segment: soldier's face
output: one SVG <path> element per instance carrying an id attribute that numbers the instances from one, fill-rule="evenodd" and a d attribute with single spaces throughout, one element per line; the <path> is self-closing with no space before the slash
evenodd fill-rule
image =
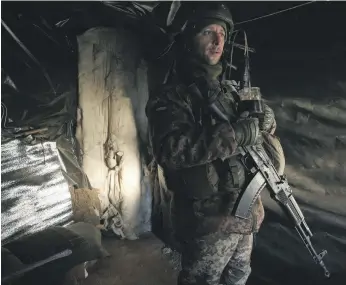
<path id="1" fill-rule="evenodd" d="M 206 63 L 210 65 L 214 65 L 218 63 L 220 59 L 223 52 L 225 41 L 225 32 L 223 27 L 217 24 L 213 24 L 207 26 L 200 31 L 194 38 L 194 47 L 195 51 Z"/>

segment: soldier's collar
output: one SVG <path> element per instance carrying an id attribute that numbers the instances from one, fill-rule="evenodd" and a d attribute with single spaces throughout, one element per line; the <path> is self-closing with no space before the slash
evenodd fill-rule
<path id="1" fill-rule="evenodd" d="M 222 71 L 222 66 L 221 62 L 215 65 L 209 65 L 203 62 L 195 56 L 182 57 L 177 64 L 178 71 L 179 77 L 189 85 L 195 80 L 193 79 L 202 76 L 209 79 L 217 79 L 221 75 Z"/>

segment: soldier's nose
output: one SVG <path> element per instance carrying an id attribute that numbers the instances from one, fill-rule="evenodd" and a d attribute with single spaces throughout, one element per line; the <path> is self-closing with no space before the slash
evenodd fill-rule
<path id="1" fill-rule="evenodd" d="M 214 39 L 213 43 L 216 45 L 220 45 L 221 41 L 222 43 L 223 37 L 222 39 L 222 34 L 218 33 L 215 33 L 214 35 Z"/>

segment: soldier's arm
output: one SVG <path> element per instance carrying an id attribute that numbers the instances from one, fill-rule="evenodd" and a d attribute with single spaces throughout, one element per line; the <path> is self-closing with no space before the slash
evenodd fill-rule
<path id="1" fill-rule="evenodd" d="M 234 131 L 230 125 L 222 122 L 208 128 L 195 122 L 190 105 L 173 92 L 166 92 L 155 99 L 149 100 L 146 110 L 148 118 L 151 139 L 154 155 L 159 164 L 166 167 L 174 169 L 183 168 L 206 164 L 218 158 L 225 159 L 233 154 L 237 146 Z"/>
<path id="2" fill-rule="evenodd" d="M 265 131 L 271 134 L 274 134 L 276 130 L 277 125 L 276 123 L 274 110 L 266 104 L 264 104 L 264 111 L 265 115 L 263 125 L 264 132 Z"/>

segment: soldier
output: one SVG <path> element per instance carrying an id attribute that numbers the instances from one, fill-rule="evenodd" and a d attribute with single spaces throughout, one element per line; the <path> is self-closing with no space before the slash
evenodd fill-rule
<path id="1" fill-rule="evenodd" d="M 175 234 L 181 245 L 182 260 L 181 264 L 182 268 L 178 278 L 178 285 L 206 284 L 211 285 L 221 284 L 230 285 L 245 285 L 251 271 L 250 258 L 253 246 L 253 233 L 257 233 L 264 218 L 264 210 L 260 199 L 253 205 L 251 219 L 242 219 L 234 216 L 232 212 L 238 196 L 247 185 L 249 176 L 238 155 L 237 147 L 259 144 L 262 131 L 273 132 L 275 121 L 273 111 L 266 105 L 265 119 L 261 122 L 254 118 L 240 118 L 237 112 L 237 98 L 230 93 L 232 89 L 228 81 L 219 80 L 223 70 L 222 59 L 225 42 L 232 32 L 233 22 L 229 10 L 223 5 L 218 4 L 212 8 L 197 10 L 184 30 L 182 50 L 177 59 L 176 72 L 169 84 L 165 85 L 149 99 L 146 109 L 149 125 L 150 139 L 154 156 L 159 166 L 163 169 L 168 189 L 174 193 L 174 202 L 173 209 Z M 219 120 L 207 107 L 212 103 L 216 103 L 232 122 L 232 126 Z M 203 95 L 203 100 L 190 88 L 194 82 Z"/>

